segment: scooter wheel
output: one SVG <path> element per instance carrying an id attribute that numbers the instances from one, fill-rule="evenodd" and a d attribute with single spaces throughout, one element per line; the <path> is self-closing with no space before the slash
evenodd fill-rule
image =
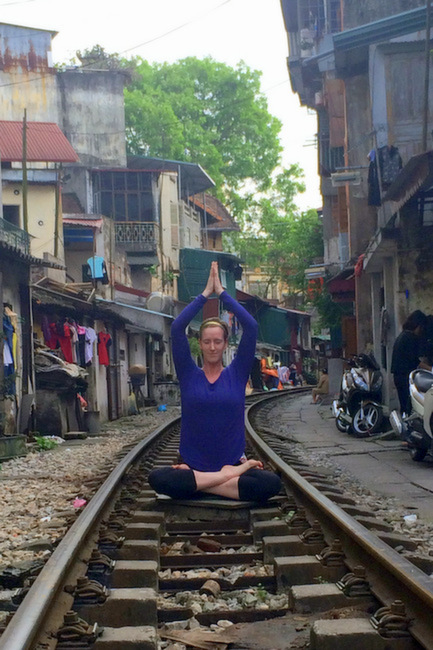
<path id="1" fill-rule="evenodd" d="M 363 409 L 359 408 L 355 413 L 353 417 L 352 426 L 355 437 L 367 437 L 379 431 L 382 423 L 383 417 L 382 408 L 372 403 L 364 405 Z"/>
<path id="2" fill-rule="evenodd" d="M 349 425 L 342 420 L 338 415 L 335 420 L 335 424 L 337 429 L 341 432 L 345 433 L 348 432 L 349 426 Z"/>
<path id="3" fill-rule="evenodd" d="M 410 450 L 410 454 L 413 461 L 419 462 L 423 461 L 426 455 L 428 450 L 423 448 L 411 447 Z"/>

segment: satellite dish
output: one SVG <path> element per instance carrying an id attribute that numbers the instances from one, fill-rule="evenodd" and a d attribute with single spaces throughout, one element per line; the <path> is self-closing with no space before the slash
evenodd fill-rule
<path id="1" fill-rule="evenodd" d="M 152 292 L 148 297 L 146 301 L 146 308 L 151 311 L 169 314 L 172 312 L 174 302 L 172 297 L 164 294 L 161 292 Z"/>

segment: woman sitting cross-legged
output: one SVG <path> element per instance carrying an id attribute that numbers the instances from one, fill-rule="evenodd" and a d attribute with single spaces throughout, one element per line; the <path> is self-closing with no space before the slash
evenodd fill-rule
<path id="1" fill-rule="evenodd" d="M 212 262 L 208 283 L 203 292 L 181 312 L 172 325 L 172 338 L 173 356 L 181 391 L 182 418 L 180 444 L 182 463 L 153 470 L 149 476 L 149 483 L 156 492 L 175 498 L 191 498 L 202 492 L 238 500 L 265 501 L 279 492 L 281 485 L 279 477 L 272 472 L 264 470 L 261 462 L 257 460 L 247 460 L 245 456 L 245 428 L 244 424 L 245 388 L 254 359 L 257 330 L 257 323 L 249 313 L 223 290 L 219 277 L 217 262 Z M 203 369 L 198 368 L 192 358 L 185 331 L 186 327 L 215 291 L 225 307 L 233 313 L 242 325 L 243 333 L 235 359 L 224 369 L 222 359 L 227 346 L 229 332 L 227 324 L 217 318 L 206 319 L 200 327 L 199 342 L 203 359 Z"/>

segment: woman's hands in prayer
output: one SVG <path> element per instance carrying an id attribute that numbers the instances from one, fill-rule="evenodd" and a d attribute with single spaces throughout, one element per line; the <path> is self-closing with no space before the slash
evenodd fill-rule
<path id="1" fill-rule="evenodd" d="M 207 298 L 215 292 L 219 296 L 224 290 L 219 277 L 218 266 L 218 262 L 214 261 L 211 265 L 210 271 L 207 283 L 202 295 Z"/>

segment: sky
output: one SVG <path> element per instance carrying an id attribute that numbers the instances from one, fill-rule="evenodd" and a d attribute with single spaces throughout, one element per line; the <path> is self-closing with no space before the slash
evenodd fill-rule
<path id="1" fill-rule="evenodd" d="M 281 141 L 283 148 L 282 161 L 285 166 L 298 162 L 305 172 L 306 193 L 298 197 L 297 203 L 301 209 L 321 207 L 315 138 L 317 124 L 315 114 L 300 105 L 298 96 L 292 93 L 287 67 L 288 45 L 279 0 L 121 0 L 76 0 L 72 3 L 63 3 L 58 0 L 0 0 L 0 21 L 15 24 L 52 30 L 58 32 L 53 41 L 54 63 L 68 62 L 76 52 L 99 44 L 109 53 L 115 52 L 127 57 L 138 55 L 152 62 L 174 61 L 189 56 L 203 57 L 208 56 L 233 66 L 242 60 L 251 68 L 262 72 L 262 90 L 267 97 L 269 111 L 282 121 Z"/>

